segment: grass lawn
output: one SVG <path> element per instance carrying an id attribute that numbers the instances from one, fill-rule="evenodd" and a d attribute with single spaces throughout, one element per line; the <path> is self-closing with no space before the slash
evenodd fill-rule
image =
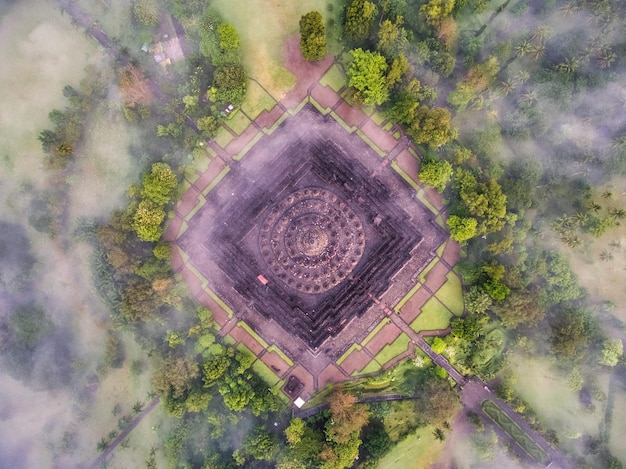
<path id="1" fill-rule="evenodd" d="M 318 10 L 323 14 L 325 21 L 332 19 L 337 25 L 340 21 L 340 15 L 343 9 L 343 3 L 336 0 L 321 2 L 317 0 L 301 0 L 297 2 L 289 0 L 216 0 L 210 5 L 220 11 L 225 21 L 235 26 L 241 36 L 243 61 L 248 73 L 262 84 L 275 99 L 280 99 L 294 85 L 294 77 L 282 66 L 285 38 L 298 34 L 300 17 L 309 11 Z M 332 12 L 328 9 L 327 5 L 332 5 Z"/>
<path id="2" fill-rule="evenodd" d="M 435 426 L 428 426 L 419 429 L 414 433 L 404 439 L 379 462 L 378 469 L 406 469 L 427 468 L 436 462 L 444 448 L 444 443 L 436 440 L 433 434 Z"/>
<path id="3" fill-rule="evenodd" d="M 435 297 L 431 297 L 422 308 L 420 315 L 412 322 L 410 326 L 415 332 L 435 330 L 444 329 L 448 327 L 452 316 L 451 312 Z"/>
<path id="4" fill-rule="evenodd" d="M 251 122 L 244 114 L 240 112 L 236 112 L 229 120 L 224 121 L 225 125 L 226 125 L 238 135 L 240 135 L 247 129 Z"/>
<path id="5" fill-rule="evenodd" d="M 445 306 L 447 306 L 452 313 L 457 316 L 462 316 L 464 309 L 464 304 L 463 300 L 461 282 L 458 276 L 453 272 L 449 272 L 446 277 L 447 279 L 446 283 L 434 294 Z"/>
<path id="6" fill-rule="evenodd" d="M 256 119 L 262 111 L 270 111 L 276 105 L 276 101 L 255 81 L 249 81 L 245 103 L 242 106 L 242 110 L 252 119 Z"/>
<path id="7" fill-rule="evenodd" d="M 215 141 L 220 147 L 225 148 L 235 137 L 228 131 L 229 130 L 222 125 L 218 130 L 216 135 L 214 138 Z"/>
<path id="8" fill-rule="evenodd" d="M 410 339 L 406 333 L 403 333 L 391 343 L 386 346 L 376 355 L 375 360 L 379 363 L 383 365 L 389 361 L 407 350 Z"/>
<path id="9" fill-rule="evenodd" d="M 352 376 L 355 376 L 368 374 L 375 373 L 381 370 L 382 368 L 380 364 L 375 360 L 371 360 L 366 366 L 363 370 L 353 372 Z"/>
<path id="10" fill-rule="evenodd" d="M 253 363 L 252 368 L 269 386 L 273 386 L 281 380 L 265 363 L 260 360 L 257 360 Z"/>
<path id="11" fill-rule="evenodd" d="M 334 90 L 335 92 L 339 92 L 347 83 L 346 77 L 340 67 L 335 63 L 325 74 L 320 80 L 320 82 L 323 86 L 327 86 Z"/>

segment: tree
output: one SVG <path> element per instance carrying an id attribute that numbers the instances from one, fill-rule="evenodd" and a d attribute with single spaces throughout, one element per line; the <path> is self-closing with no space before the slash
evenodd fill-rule
<path id="1" fill-rule="evenodd" d="M 231 103 L 234 105 L 240 105 L 244 100 L 247 86 L 247 77 L 243 67 L 239 64 L 231 64 L 220 67 L 215 71 L 213 84 L 215 88 L 215 100 L 220 103 Z"/>
<path id="2" fill-rule="evenodd" d="M 187 357 L 168 357 L 155 372 L 152 378 L 152 383 L 155 389 L 164 396 L 169 395 L 174 398 L 181 398 L 192 386 L 192 382 L 199 374 L 198 366 L 195 359 Z"/>
<path id="3" fill-rule="evenodd" d="M 466 294 L 464 294 L 465 308 L 470 314 L 481 314 L 488 310 L 492 304 L 492 300 L 490 296 L 481 288 L 477 286 L 472 286 Z"/>
<path id="4" fill-rule="evenodd" d="M 290 446 L 294 446 L 301 442 L 305 431 L 305 424 L 303 420 L 299 418 L 294 418 L 290 421 L 290 425 L 284 431 L 287 441 Z"/>
<path id="5" fill-rule="evenodd" d="M 554 352 L 560 357 L 577 360 L 583 357 L 587 348 L 590 338 L 589 320 L 583 311 L 577 310 L 571 310 L 567 309 L 560 312 L 556 320 L 552 326 L 552 332 L 551 341 Z"/>
<path id="6" fill-rule="evenodd" d="M 385 73 L 388 67 L 386 60 L 382 55 L 376 52 L 366 51 L 360 48 L 350 51 L 352 59 L 348 69 L 349 86 L 353 87 L 357 92 L 355 97 L 365 104 L 374 104 L 379 105 L 386 101 L 389 95 Z"/>
<path id="7" fill-rule="evenodd" d="M 159 6 L 156 0 L 135 0 L 133 8 L 133 12 L 136 20 L 142 24 L 149 27 L 153 27 L 159 24 L 160 18 Z"/>
<path id="8" fill-rule="evenodd" d="M 378 38 L 377 49 L 388 57 L 393 57 L 404 52 L 408 45 L 407 32 L 402 26 L 403 22 L 403 16 L 398 16 L 393 24 L 389 19 L 382 21 L 378 34 Z"/>
<path id="9" fill-rule="evenodd" d="M 258 460 L 265 460 L 270 461 L 275 459 L 279 449 L 279 443 L 274 435 L 267 430 L 262 426 L 256 426 L 244 439 L 242 445 L 242 451 Z"/>
<path id="10" fill-rule="evenodd" d="M 163 232 L 162 223 L 165 218 L 165 212 L 162 207 L 155 205 L 152 201 L 143 200 L 139 205 L 133 218 L 133 228 L 141 241 L 154 242 L 159 241 Z"/>
<path id="11" fill-rule="evenodd" d="M 455 0 L 430 0 L 421 6 L 419 12 L 420 17 L 424 19 L 426 23 L 432 26 L 437 26 L 441 24 L 441 22 L 451 14 L 455 4 Z"/>
<path id="12" fill-rule="evenodd" d="M 377 12 L 375 4 L 366 0 L 352 0 L 346 9 L 345 20 L 345 33 L 349 40 L 357 43 L 365 41 L 370 35 L 372 30 L 374 18 Z"/>
<path id="13" fill-rule="evenodd" d="M 118 70 L 118 83 L 121 91 L 124 96 L 126 106 L 132 108 L 138 105 L 147 106 L 151 104 L 155 98 L 149 83 L 142 70 L 133 64 L 129 64 Z"/>
<path id="14" fill-rule="evenodd" d="M 361 404 L 356 404 L 356 397 L 351 394 L 346 393 L 339 387 L 331 397 L 329 401 L 330 406 L 331 418 L 326 426 L 326 431 L 327 439 L 338 444 L 347 444 L 355 433 L 358 436 L 361 429 L 367 422 L 369 418 L 369 413 L 366 406 Z"/>
<path id="15" fill-rule="evenodd" d="M 622 339 L 616 338 L 614 339 L 608 339 L 603 342 L 603 347 L 600 355 L 598 359 L 598 364 L 605 366 L 614 367 L 619 361 L 623 355 L 623 344 Z"/>
<path id="16" fill-rule="evenodd" d="M 302 16 L 299 23 L 301 36 L 300 43 L 300 47 L 304 58 L 309 61 L 315 61 L 323 59 L 327 53 L 327 45 L 322 15 L 316 11 L 311 11 Z"/>
<path id="17" fill-rule="evenodd" d="M 477 225 L 477 219 L 470 217 L 460 217 L 452 214 L 447 220 L 447 224 L 450 230 L 451 235 L 453 239 L 459 242 L 467 241 L 476 235 Z"/>
<path id="18" fill-rule="evenodd" d="M 439 193 L 443 192 L 453 173 L 452 165 L 446 161 L 432 159 L 428 159 L 423 162 L 420 168 L 419 179 L 426 184 L 437 189 Z"/>
<path id="19" fill-rule="evenodd" d="M 167 163 L 159 162 L 153 164 L 150 173 L 143 176 L 143 184 L 141 194 L 142 200 L 151 202 L 156 206 L 162 206 L 170 202 L 178 184 L 176 176 Z"/>
<path id="20" fill-rule="evenodd" d="M 514 290 L 504 301 L 494 304 L 492 309 L 498 316 L 501 320 L 503 325 L 508 328 L 514 328 L 521 324 L 533 325 L 543 317 L 545 309 L 538 301 L 536 295 L 529 294 L 529 291 Z"/>
<path id="21" fill-rule="evenodd" d="M 436 148 L 457 137 L 457 133 L 456 129 L 452 127 L 450 112 L 444 108 L 430 108 L 425 105 L 419 105 L 415 112 L 414 118 L 406 132 L 414 139 L 415 143 L 426 143 L 430 146 Z"/>

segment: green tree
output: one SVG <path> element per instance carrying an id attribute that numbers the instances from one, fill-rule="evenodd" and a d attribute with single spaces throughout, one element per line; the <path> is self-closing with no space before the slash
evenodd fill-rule
<path id="1" fill-rule="evenodd" d="M 438 26 L 447 17 L 452 13 L 455 5 L 455 0 L 430 0 L 421 6 L 419 12 L 420 17 L 424 19 L 426 23 L 432 26 Z"/>
<path id="2" fill-rule="evenodd" d="M 274 435 L 262 426 L 257 426 L 245 437 L 242 446 L 242 450 L 247 454 L 258 460 L 263 460 L 270 461 L 274 460 L 279 450 L 279 443 Z"/>
<path id="3" fill-rule="evenodd" d="M 349 86 L 357 90 L 356 97 L 365 104 L 373 104 L 380 105 L 388 99 L 389 93 L 385 73 L 388 67 L 387 63 L 384 57 L 377 52 L 365 51 L 360 48 L 350 51 L 352 59 L 348 69 Z"/>
<path id="4" fill-rule="evenodd" d="M 451 178 L 453 171 L 451 164 L 447 161 L 431 159 L 427 159 L 421 164 L 419 175 L 419 179 L 426 184 L 437 189 L 439 193 L 443 192 L 448 182 Z"/>
<path id="5" fill-rule="evenodd" d="M 290 425 L 284 431 L 287 441 L 290 446 L 294 446 L 300 443 L 304 434 L 305 430 L 305 424 L 303 420 L 299 418 L 294 418 L 290 421 Z"/>
<path id="6" fill-rule="evenodd" d="M 143 176 L 143 185 L 141 195 L 143 199 L 151 202 L 156 206 L 161 206 L 170 202 L 178 185 L 176 176 L 167 163 L 159 162 L 153 164 L 150 173 Z"/>
<path id="7" fill-rule="evenodd" d="M 456 129 L 452 127 L 450 112 L 444 108 L 430 108 L 425 105 L 420 105 L 416 110 L 414 114 L 414 118 L 406 132 L 414 139 L 415 143 L 426 143 L 432 147 L 438 147 L 456 138 L 457 134 Z"/>
<path id="8" fill-rule="evenodd" d="M 215 100 L 219 103 L 231 103 L 234 105 L 240 105 L 244 100 L 247 87 L 247 77 L 243 67 L 239 64 L 231 64 L 220 67 L 215 71 L 213 84 L 215 88 Z"/>
<path id="9" fill-rule="evenodd" d="M 489 309 L 492 304 L 492 300 L 490 296 L 481 288 L 477 286 L 472 286 L 467 293 L 464 294 L 464 298 L 465 306 L 466 310 L 471 314 L 481 314 L 485 312 Z"/>
<path id="10" fill-rule="evenodd" d="M 198 128 L 203 134 L 206 138 L 212 138 L 217 132 L 218 127 L 218 123 L 213 116 L 206 116 L 198 119 L 196 124 Z"/>
<path id="11" fill-rule="evenodd" d="M 493 305 L 492 309 L 501 320 L 503 325 L 508 328 L 514 328 L 521 324 L 533 325 L 543 318 L 545 309 L 538 301 L 537 296 L 532 294 L 525 290 L 514 290 L 506 299 Z"/>
<path id="12" fill-rule="evenodd" d="M 623 355 L 623 344 L 622 339 L 616 338 L 614 339 L 608 339 L 603 342 L 603 346 L 602 350 L 598 359 L 598 363 L 604 366 L 615 367 Z"/>
<path id="13" fill-rule="evenodd" d="M 552 337 L 551 335 L 552 348 L 557 355 L 563 358 L 578 360 L 583 357 L 587 349 L 590 339 L 590 328 L 589 319 L 583 311 L 566 309 L 559 312 L 558 316 L 552 327 Z"/>
<path id="14" fill-rule="evenodd" d="M 163 232 L 162 223 L 165 218 L 165 212 L 162 207 L 156 205 L 152 202 L 143 200 L 139 205 L 133 218 L 133 228 L 141 241 L 154 242 L 159 241 Z"/>
<path id="15" fill-rule="evenodd" d="M 368 39 L 372 32 L 374 18 L 377 12 L 375 4 L 366 0 L 353 0 L 347 5 L 345 16 L 345 33 L 348 39 L 357 43 L 362 42 Z"/>
<path id="16" fill-rule="evenodd" d="M 459 242 L 467 241 L 476 235 L 477 225 L 477 219 L 470 217 L 460 217 L 452 214 L 447 220 L 447 224 L 450 230 L 451 235 L 453 239 Z"/>
<path id="17" fill-rule="evenodd" d="M 135 0 L 133 7 L 133 12 L 136 20 L 140 23 L 146 26 L 153 27 L 159 24 L 160 18 L 159 6 L 156 0 Z"/>
<path id="18" fill-rule="evenodd" d="M 323 59 L 327 53 L 327 45 L 325 32 L 322 15 L 316 11 L 311 11 L 302 16 L 299 23 L 300 29 L 300 47 L 304 58 L 309 61 L 315 61 Z"/>
<path id="19" fill-rule="evenodd" d="M 209 358 L 204 361 L 202 365 L 204 383 L 208 388 L 224 375 L 230 366 L 232 359 L 229 353 L 224 353 Z"/>
<path id="20" fill-rule="evenodd" d="M 408 46 L 407 31 L 402 26 L 404 20 L 402 16 L 398 16 L 395 22 L 391 22 L 389 19 L 383 21 L 380 26 L 378 34 L 378 38 L 377 49 L 382 53 L 388 57 L 394 57 L 401 53 L 403 53 Z"/>

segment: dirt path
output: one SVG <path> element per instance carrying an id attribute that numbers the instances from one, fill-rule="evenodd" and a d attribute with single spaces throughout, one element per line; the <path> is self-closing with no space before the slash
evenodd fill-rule
<path id="1" fill-rule="evenodd" d="M 89 469 L 96 469 L 100 468 L 102 463 L 104 463 L 107 458 L 116 448 L 144 418 L 153 410 L 160 401 L 158 397 L 151 401 L 145 409 L 137 415 L 133 421 L 124 429 L 116 439 L 111 442 L 107 449 L 102 452 L 97 459 L 93 461 L 89 467 Z"/>

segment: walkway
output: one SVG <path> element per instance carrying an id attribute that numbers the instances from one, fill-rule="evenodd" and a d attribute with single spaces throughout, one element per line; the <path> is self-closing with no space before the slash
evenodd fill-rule
<path id="1" fill-rule="evenodd" d="M 123 442 L 133 429 L 153 410 L 160 401 L 158 397 L 151 401 L 145 409 L 137 415 L 133 421 L 123 430 L 117 438 L 110 443 L 106 450 L 103 451 L 100 455 L 89 467 L 89 469 L 96 469 L 100 468 L 107 458 L 116 448 L 119 444 Z"/>

